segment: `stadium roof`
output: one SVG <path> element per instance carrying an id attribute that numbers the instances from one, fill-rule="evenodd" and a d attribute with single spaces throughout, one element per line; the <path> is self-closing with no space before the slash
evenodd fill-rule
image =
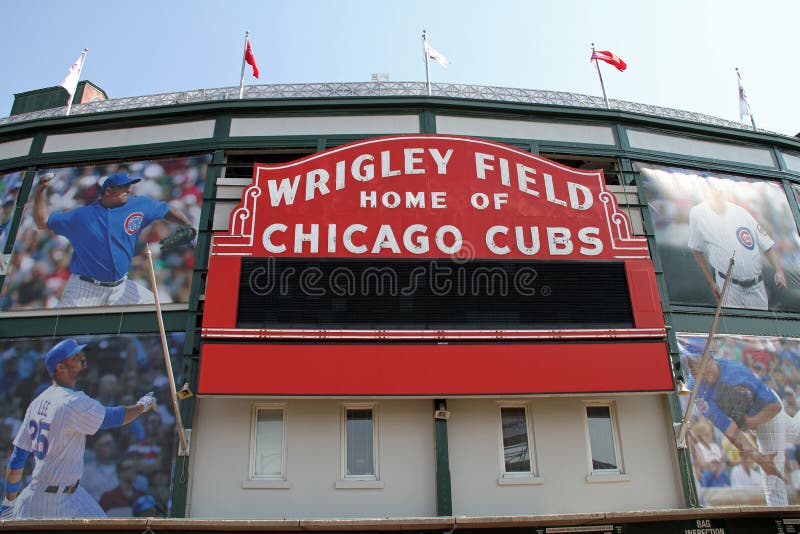
<path id="1" fill-rule="evenodd" d="M 403 82 L 379 81 L 373 82 L 287 84 L 252 85 L 244 88 L 244 99 L 268 99 L 414 96 L 427 97 L 427 85 L 423 82 Z M 606 109 L 605 103 L 601 97 L 565 92 L 457 84 L 433 83 L 430 96 L 511 103 L 534 104 L 584 108 Z M 115 111 L 132 110 L 193 103 L 206 103 L 218 101 L 239 100 L 239 86 L 196 90 L 104 100 L 75 105 L 70 109 L 73 116 Z M 751 131 L 752 126 L 699 113 L 614 99 L 609 99 L 610 110 L 622 111 Z M 0 125 L 19 123 L 37 119 L 64 116 L 64 106 L 0 118 Z M 760 132 L 776 134 L 759 128 Z"/>

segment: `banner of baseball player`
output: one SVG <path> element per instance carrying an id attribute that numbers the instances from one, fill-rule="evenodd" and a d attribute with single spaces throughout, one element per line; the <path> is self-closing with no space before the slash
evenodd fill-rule
<path id="1" fill-rule="evenodd" d="M 0 470 L 7 475 L 6 467 L 21 470 L 21 484 L 11 510 L 4 510 L 0 515 L 12 514 L 16 518 L 40 518 L 168 516 L 173 467 L 177 450 L 175 418 L 171 408 L 169 387 L 159 334 L 124 334 L 70 338 L 21 338 L 0 340 Z M 181 354 L 185 333 L 168 333 L 167 338 L 176 377 L 181 369 Z M 134 410 L 136 418 L 121 426 L 112 422 L 114 406 L 137 407 L 137 401 L 149 409 Z M 85 361 L 85 368 L 78 363 L 77 380 L 73 390 L 53 384 L 62 385 L 75 358 Z M 74 493 L 73 499 L 48 501 L 43 493 Z M 15 446 L 29 452 L 19 466 Z M 64 509 L 53 509 L 53 502 L 67 503 Z M 8 476 L 7 489 L 15 476 Z M 158 402 L 150 406 L 153 396 Z"/>
<path id="2" fill-rule="evenodd" d="M 706 334 L 678 334 L 678 340 L 683 366 L 688 372 L 688 387 L 693 388 L 699 374 L 702 378 L 689 422 L 687 441 L 692 460 L 695 481 L 701 503 L 706 506 L 720 506 L 750 504 L 784 505 L 800 503 L 800 413 L 797 406 L 800 393 L 800 339 L 769 337 L 718 335 L 710 348 L 713 358 L 702 374 L 699 367 L 706 341 Z M 685 413 L 689 396 L 681 397 Z"/>
<path id="3" fill-rule="evenodd" d="M 780 183 L 717 173 L 638 163 L 638 167 L 655 230 L 655 236 L 671 303 L 702 306 L 715 306 L 723 284 L 730 257 L 736 255 L 725 307 L 746 309 L 800 311 L 800 237 L 784 189 Z"/>
<path id="4" fill-rule="evenodd" d="M 210 156 L 200 156 L 47 169 L 37 172 L 15 240 L 0 301 L 0 311 L 149 304 L 153 301 L 144 246 L 149 243 L 155 265 L 159 296 L 162 303 L 186 303 L 189 298 L 194 257 L 193 245 L 200 214 L 205 176 Z"/>
<path id="5" fill-rule="evenodd" d="M 21 186 L 21 172 L 3 174 L 0 178 L 0 254 L 4 251 L 8 235 L 14 212 L 18 192 Z"/>

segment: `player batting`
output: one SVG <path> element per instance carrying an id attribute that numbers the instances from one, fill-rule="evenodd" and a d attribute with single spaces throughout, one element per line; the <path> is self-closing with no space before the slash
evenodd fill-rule
<path id="1" fill-rule="evenodd" d="M 153 222 L 161 219 L 182 225 L 179 240 L 171 236 L 161 242 L 166 245 L 191 242 L 197 233 L 185 215 L 165 202 L 131 194 L 131 187 L 142 180 L 122 172 L 110 176 L 101 183 L 99 199 L 90 204 L 65 212 L 50 214 L 44 194 L 53 177 L 52 172 L 40 176 L 34 191 L 33 215 L 36 226 L 42 230 L 49 230 L 68 239 L 73 249 L 70 265 L 70 275 L 57 307 L 65 307 L 143 304 L 154 302 L 153 292 L 127 278 L 135 250 L 135 244 L 140 233 Z"/>
<path id="2" fill-rule="evenodd" d="M 85 344 L 78 344 L 74 339 L 66 339 L 52 347 L 44 357 L 45 366 L 53 379 L 53 384 L 32 401 L 13 443 L 14 447 L 5 472 L 6 483 L 4 500 L 0 508 L 0 519 L 48 518 L 101 518 L 107 515 L 79 483 L 82 475 L 86 435 L 94 435 L 98 430 L 122 427 L 157 405 L 152 392 L 141 397 L 135 405 L 106 407 L 75 388 L 78 378 L 86 371 Z M 20 492 L 23 469 L 29 455 L 34 455 L 35 463 L 31 482 Z"/>

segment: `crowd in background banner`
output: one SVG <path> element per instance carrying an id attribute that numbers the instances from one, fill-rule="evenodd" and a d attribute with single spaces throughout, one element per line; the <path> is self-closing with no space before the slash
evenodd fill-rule
<path id="1" fill-rule="evenodd" d="M 170 490 L 176 445 L 176 429 L 160 336 L 127 334 L 117 336 L 77 337 L 78 343 L 89 343 L 85 350 L 88 366 L 86 373 L 79 380 L 76 387 L 106 406 L 131 405 L 143 394 L 153 390 L 158 402 L 157 410 L 147 413 L 130 424 L 114 430 L 102 430 L 87 439 L 83 474 L 79 483 L 100 505 L 110 517 L 151 516 L 166 516 L 170 506 Z M 61 339 L 54 338 L 5 339 L 0 344 L 0 465 L 3 476 L 14 438 L 30 402 L 52 383 L 43 361 L 43 355 Z M 168 344 L 176 378 L 180 370 L 185 333 L 170 333 L 168 337 Z M 23 476 L 24 483 L 29 483 L 34 458 L 30 455 Z"/>
<path id="2" fill-rule="evenodd" d="M 99 197 L 101 179 L 117 172 L 126 172 L 142 181 L 134 185 L 132 194 L 165 201 L 185 214 L 196 228 L 199 221 L 206 169 L 210 158 L 206 155 L 191 157 L 53 169 L 55 177 L 48 189 L 48 204 L 51 213 L 66 211 L 89 204 Z M 29 198 L 16 238 L 0 300 L 0 310 L 7 311 L 48 308 L 54 308 L 68 278 L 72 248 L 68 240 L 49 231 L 37 230 L 32 217 L 32 200 Z M 152 251 L 161 302 L 188 302 L 195 251 L 192 247 L 161 254 L 158 242 L 171 233 L 173 226 L 161 219 L 150 225 L 140 236 L 128 277 L 149 288 L 149 268 L 143 250 L 148 242 Z"/>
<path id="3" fill-rule="evenodd" d="M 761 485 L 761 470 L 749 456 L 738 449 L 695 408 L 689 422 L 689 441 L 695 480 L 701 500 L 701 504 L 709 506 L 731 504 L 764 504 Z M 711 355 L 715 358 L 722 358 L 742 362 L 771 389 L 778 395 L 787 415 L 793 418 L 800 408 L 800 339 L 771 337 L 716 335 L 716 346 L 712 345 Z M 789 504 L 800 504 L 800 435 L 786 434 L 784 470 Z M 678 334 L 678 343 L 682 357 L 700 357 L 705 347 L 706 335 Z M 687 396 L 682 398 L 684 412 L 688 401 Z"/>
<path id="4" fill-rule="evenodd" d="M 11 225 L 18 193 L 22 183 L 21 180 L 22 172 L 4 174 L 0 179 L 0 252 L 1 254 L 6 244 Z"/>

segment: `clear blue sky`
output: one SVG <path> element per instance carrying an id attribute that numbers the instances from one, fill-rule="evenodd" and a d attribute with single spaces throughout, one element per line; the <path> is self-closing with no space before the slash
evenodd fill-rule
<path id="1" fill-rule="evenodd" d="M 0 35 L 0 55 L 5 70 L 0 82 L 0 116 L 8 116 L 15 93 L 57 85 L 85 46 L 89 51 L 83 76 L 103 88 L 111 98 L 238 85 L 244 34 L 249 31 L 262 78 L 245 77 L 248 84 L 369 81 L 371 73 L 389 73 L 392 81 L 421 81 L 425 79 L 420 40 L 422 30 L 427 29 L 430 43 L 452 61 L 447 71 L 432 63 L 432 81 L 539 89 L 601 95 L 596 73 L 589 59 L 591 43 L 620 55 L 630 66 L 623 74 L 604 64 L 604 78 L 609 97 L 697 112 L 739 121 L 735 66 L 741 69 L 758 126 L 789 135 L 800 132 L 800 108 L 795 101 L 800 85 L 800 70 L 793 61 L 800 4 L 798 0 L 681 0 L 659 1 L 637 0 L 402 0 L 271 0 L 251 1 L 169 0 L 105 1 L 1 0 L 4 27 Z"/>

